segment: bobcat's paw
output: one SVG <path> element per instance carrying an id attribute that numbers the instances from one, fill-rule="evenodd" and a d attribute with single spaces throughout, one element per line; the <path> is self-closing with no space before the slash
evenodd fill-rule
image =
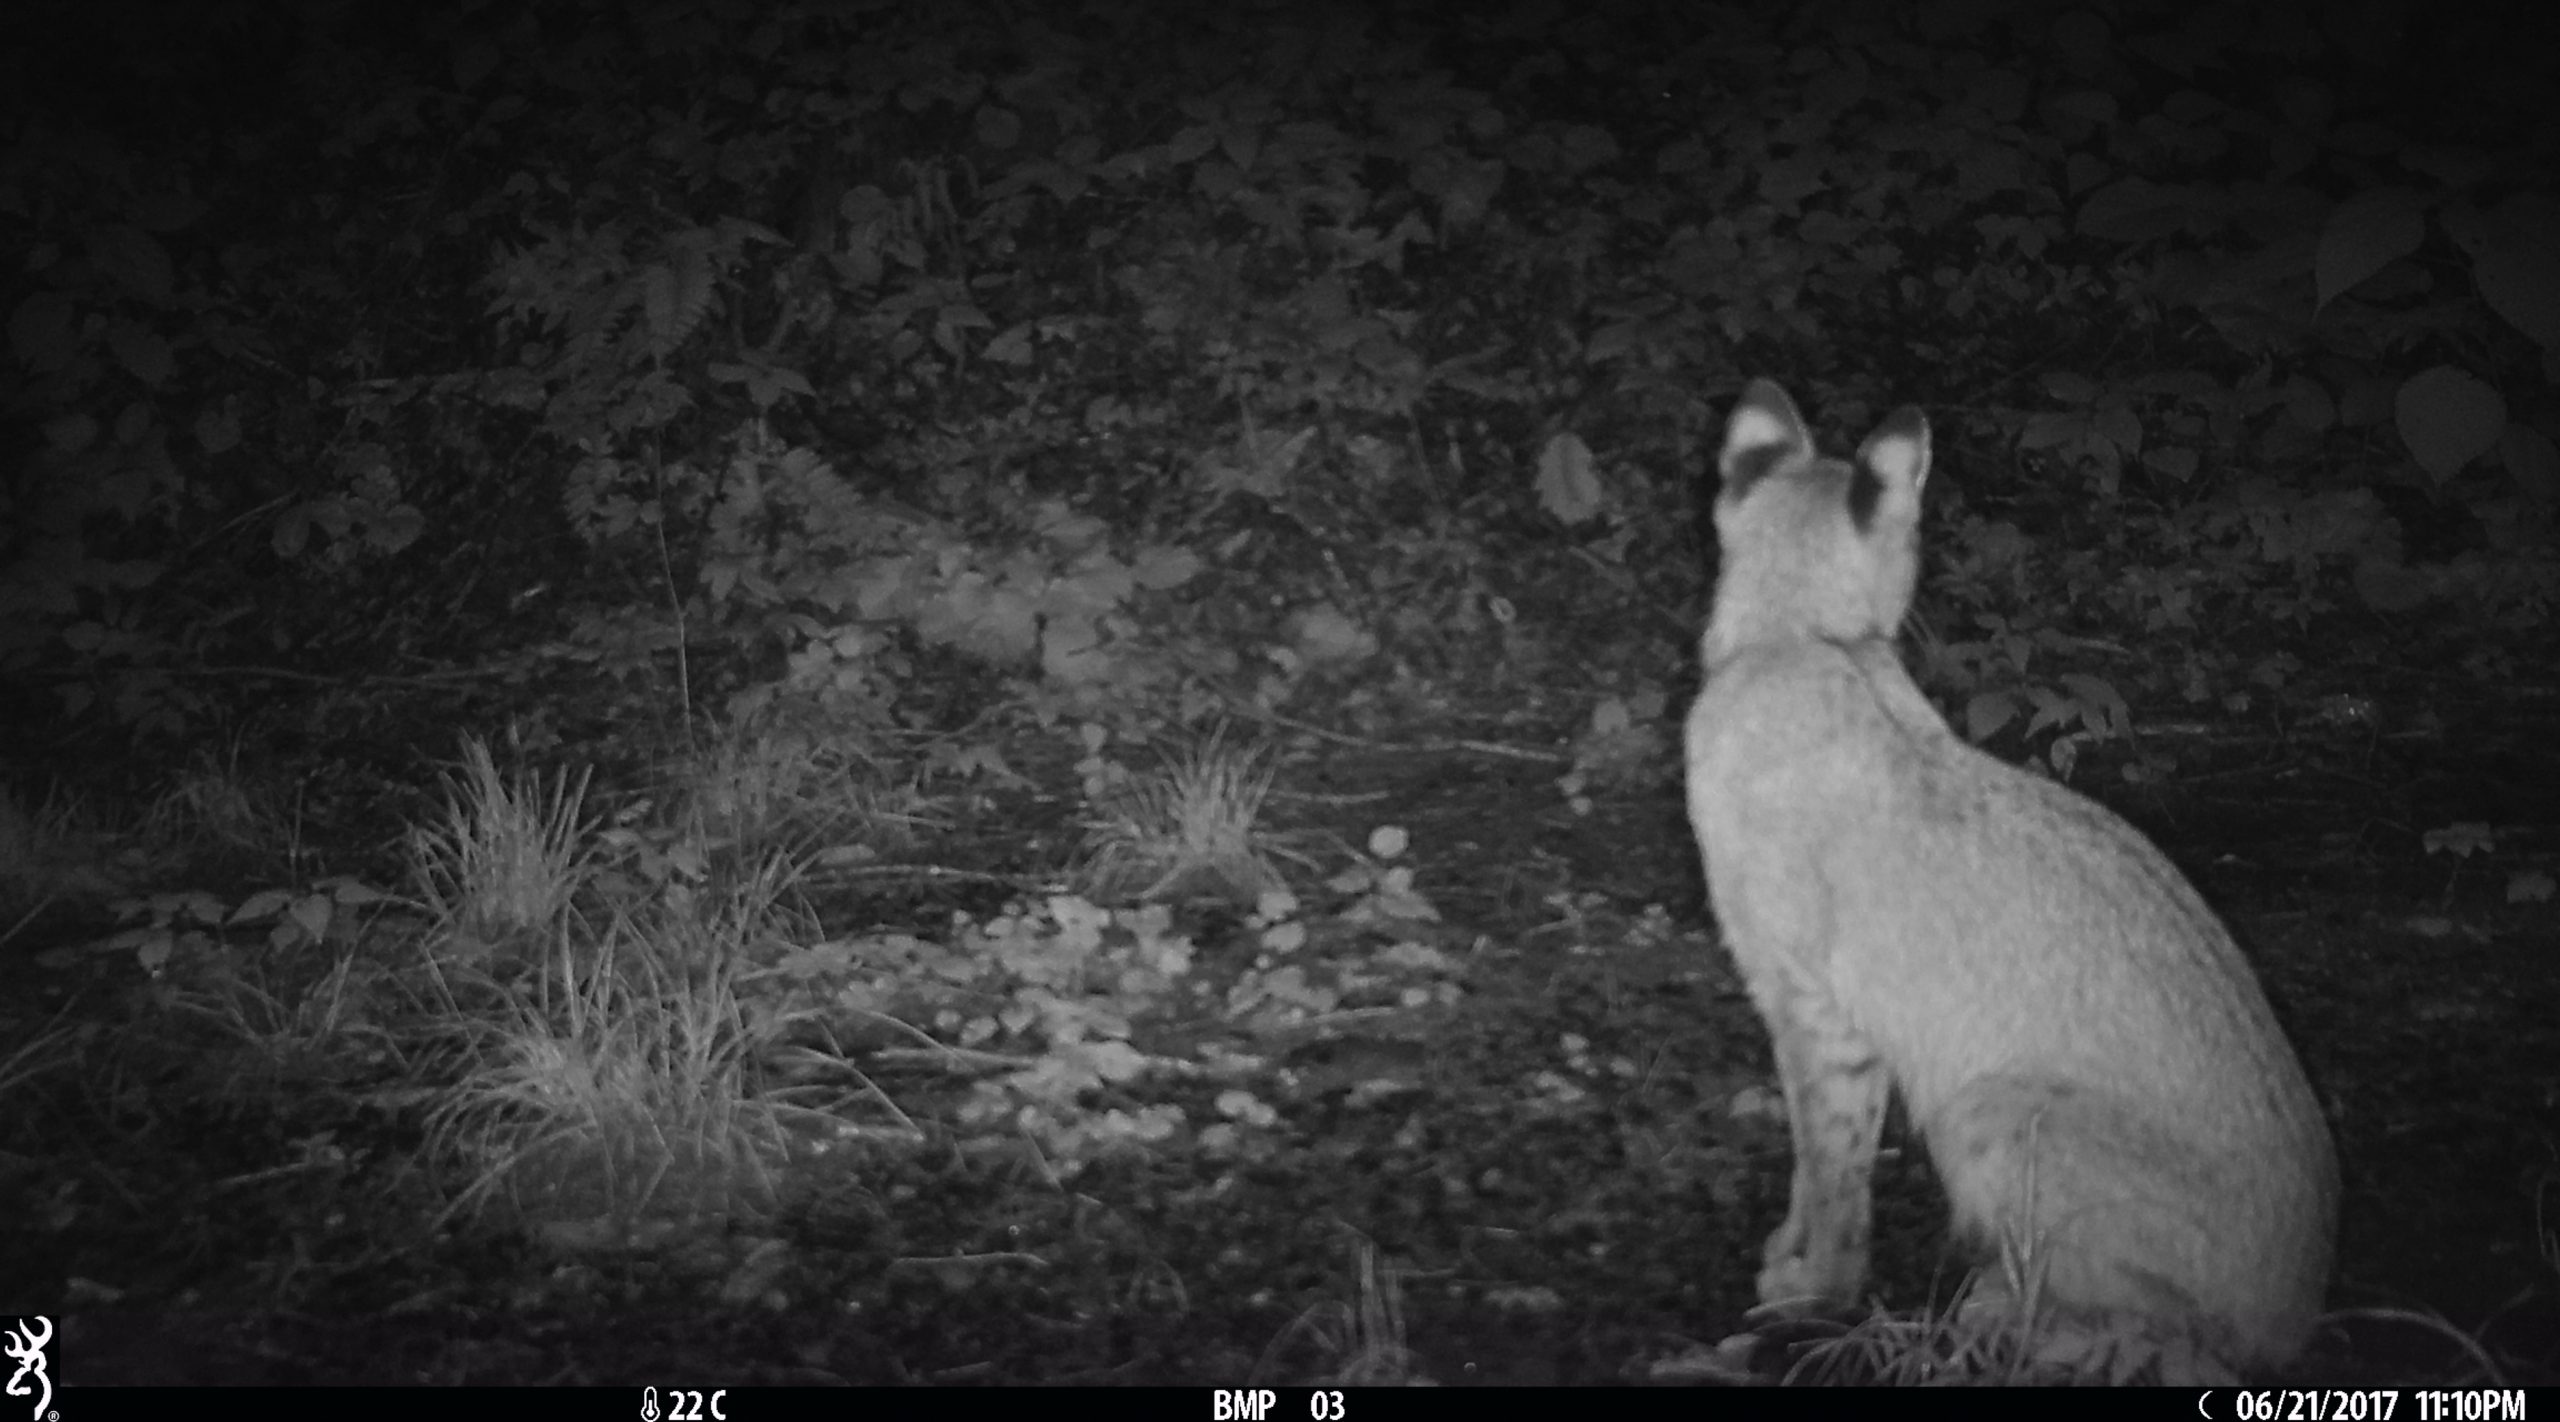
<path id="1" fill-rule="evenodd" d="M 1792 1317 L 1829 1311 L 1853 1305 L 1866 1273 L 1863 1262 L 1838 1261 L 1830 1268 L 1821 1267 L 1801 1253 L 1788 1253 L 1769 1258 L 1755 1280 L 1757 1295 L 1764 1308 Z"/>

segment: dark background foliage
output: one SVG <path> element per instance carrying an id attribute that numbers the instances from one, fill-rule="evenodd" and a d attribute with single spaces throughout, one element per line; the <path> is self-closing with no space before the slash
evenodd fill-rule
<path id="1" fill-rule="evenodd" d="M 2507 845 L 2520 902 L 2548 900 L 2547 750 L 2456 730 L 2485 688 L 2503 712 L 2548 707 L 2560 489 L 2560 205 L 2539 8 L 2406 3 L 1474 4 L 826 2 L 25 3 L 0 61 L 0 773 L 140 801 L 210 747 L 274 769 L 308 799 L 311 862 L 378 865 L 396 815 L 466 726 L 627 771 L 776 707 L 843 732 L 946 737 L 937 766 L 1031 764 L 1012 730 L 1070 725 L 1138 741 L 1221 714 L 1357 737 L 1400 726 L 1560 743 L 1568 795 L 1671 775 L 1654 730 L 1684 688 L 1713 552 L 1698 519 L 1723 410 L 1747 377 L 1779 377 L 1837 443 L 1903 402 L 1927 409 L 1939 443 L 1915 666 L 1967 735 L 2071 776 L 2092 753 L 2137 788 L 2175 780 L 2182 752 L 2154 729 L 2199 719 L 2270 740 L 2332 732 L 2421 764 L 2450 742 L 2509 767 L 2362 817 L 2331 849 L 2416 855 Z M 1588 1376 L 1650 1320 L 1729 1303 L 1659 1279 L 1543 1375 Z M 1240 1357 L 1268 1320 L 1231 1317 L 1137 1375 Z M 1542 1027 L 1543 998 L 1472 1041 L 1487 1060 Z M 1397 788 L 1504 789 L 1475 762 Z M 1637 815 L 1631 829 L 1676 851 L 1677 820 Z M 1480 797 L 1450 837 L 1507 813 Z"/>

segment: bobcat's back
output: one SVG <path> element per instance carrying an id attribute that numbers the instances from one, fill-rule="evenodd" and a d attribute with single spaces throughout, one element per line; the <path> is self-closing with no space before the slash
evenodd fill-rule
<path id="1" fill-rule="evenodd" d="M 1686 727 L 1690 810 L 1718 919 L 1776 1041 L 1798 1155 L 1792 1210 L 1766 1251 L 1762 1294 L 1851 1301 L 1866 1272 L 1867 1178 L 1886 1081 L 1899 1088 L 1949 1193 L 1958 1232 L 1977 1247 L 2022 1246 L 2057 1301 L 2205 1326 L 2248 1362 L 2278 1363 L 2298 1348 L 2328 1281 L 2336 1185 L 2329 1136 L 2309 1088 L 2244 959 L 2191 886 L 2137 831 L 2092 801 L 1977 752 L 1954 735 L 1909 679 L 1890 642 L 1913 594 L 1919 492 L 1928 463 L 1926 422 L 1913 410 L 1892 415 L 1851 462 L 1818 458 L 1784 394 L 1758 382 L 1733 414 L 1716 517 L 1725 557 L 1704 650 L 1709 678 Z"/>

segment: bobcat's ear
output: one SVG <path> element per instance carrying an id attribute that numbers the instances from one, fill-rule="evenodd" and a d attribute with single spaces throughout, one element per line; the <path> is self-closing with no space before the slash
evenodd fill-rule
<path id="1" fill-rule="evenodd" d="M 1719 472 L 1728 495 L 1734 495 L 1784 457 L 1811 455 L 1813 442 L 1794 403 L 1775 382 L 1762 378 L 1749 382 L 1729 416 L 1725 442 L 1719 458 Z"/>
<path id="2" fill-rule="evenodd" d="M 1891 412 L 1859 448 L 1857 461 L 1900 498 L 1915 501 L 1930 469 L 1930 430 L 1925 416 L 1919 408 L 1905 405 Z"/>

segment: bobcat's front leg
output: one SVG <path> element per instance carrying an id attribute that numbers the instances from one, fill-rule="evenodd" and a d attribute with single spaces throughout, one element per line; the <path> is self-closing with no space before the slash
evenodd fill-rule
<path id="1" fill-rule="evenodd" d="M 1773 1036 L 1793 1141 L 1794 1165 L 1788 1216 L 1766 1241 L 1755 1288 L 1762 1304 L 1793 1312 L 1854 1304 L 1865 1284 L 1869 1261 L 1872 1169 L 1891 1078 L 1873 1047 L 1826 998 L 1799 992 L 1783 1003 L 1762 1002 Z"/>

